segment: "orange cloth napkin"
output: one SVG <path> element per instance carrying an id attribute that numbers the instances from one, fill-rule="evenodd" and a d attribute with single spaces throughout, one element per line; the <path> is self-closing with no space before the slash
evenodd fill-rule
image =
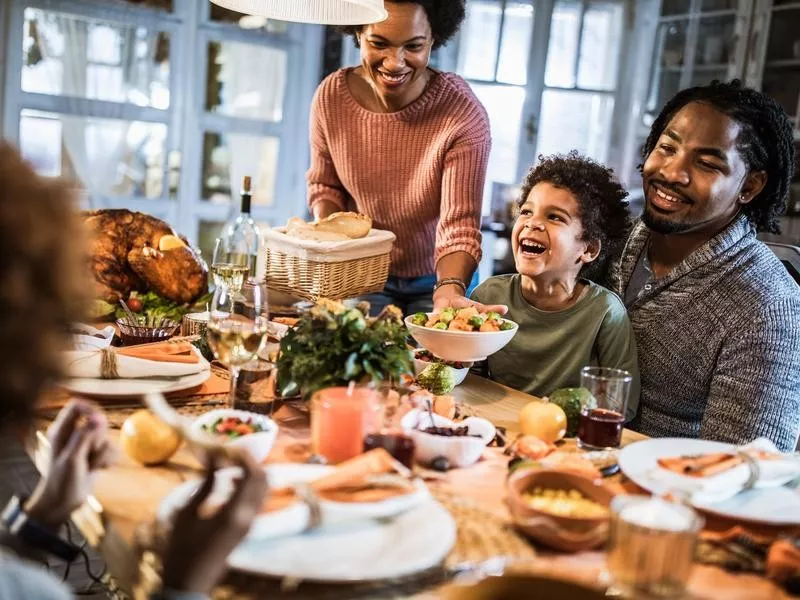
<path id="1" fill-rule="evenodd" d="M 171 342 L 167 341 L 157 343 L 126 347 L 116 350 L 117 354 L 143 359 L 161 362 L 170 362 L 190 364 L 198 363 L 199 359 L 190 342 Z"/>

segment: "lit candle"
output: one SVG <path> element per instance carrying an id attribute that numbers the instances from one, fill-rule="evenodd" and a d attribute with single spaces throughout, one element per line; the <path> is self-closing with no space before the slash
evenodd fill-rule
<path id="1" fill-rule="evenodd" d="M 635 597 L 641 594 L 664 597 L 679 596 L 684 593 L 692 566 L 697 535 L 704 522 L 690 507 L 661 499 L 642 496 L 621 496 L 614 499 L 611 504 L 612 514 L 607 557 L 608 569 L 623 592 L 631 594 Z"/>
<path id="2" fill-rule="evenodd" d="M 324 456 L 329 463 L 338 463 L 363 453 L 364 438 L 367 434 L 379 430 L 381 423 L 380 415 L 381 405 L 379 396 L 375 390 L 368 388 L 351 385 L 347 387 L 337 387 L 320 390 L 313 396 L 311 420 L 312 434 L 312 453 Z"/>

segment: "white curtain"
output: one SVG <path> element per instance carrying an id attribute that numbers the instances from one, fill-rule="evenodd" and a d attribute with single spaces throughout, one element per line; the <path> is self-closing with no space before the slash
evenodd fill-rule
<path id="1" fill-rule="evenodd" d="M 95 205 L 99 196 L 134 194 L 129 182 L 144 181 L 144 164 L 138 165 L 134 156 L 137 143 L 147 136 L 136 130 L 136 124 L 123 121 L 123 102 L 127 100 L 129 83 L 133 80 L 136 66 L 135 29 L 110 25 L 98 31 L 95 25 L 86 20 L 59 13 L 38 12 L 36 23 L 41 60 L 28 75 L 34 87 L 44 92 L 65 96 L 68 107 L 78 105 L 80 99 L 90 98 L 114 101 L 104 111 L 89 118 L 60 115 L 62 144 L 62 163 L 68 163 L 85 188 L 89 205 Z M 90 56 L 108 52 L 109 57 L 120 56 L 119 66 L 89 65 Z M 144 56 L 152 56 L 152 49 L 148 48 Z M 153 45 L 155 37 L 143 42 Z M 94 40 L 90 30 L 94 27 Z"/>

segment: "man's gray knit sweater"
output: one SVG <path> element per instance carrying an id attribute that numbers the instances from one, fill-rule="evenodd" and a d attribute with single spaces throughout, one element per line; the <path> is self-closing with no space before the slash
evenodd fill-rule
<path id="1" fill-rule="evenodd" d="M 698 249 L 664 278 L 652 280 L 650 289 L 646 289 L 627 306 L 638 346 L 641 377 L 640 411 L 631 427 L 652 437 L 679 436 L 742 443 L 764 435 L 784 451 L 794 450 L 800 430 L 800 288 L 768 247 L 756 239 L 755 230 L 743 214 L 724 230 Z M 641 222 L 635 225 L 613 279 L 614 291 L 623 298 L 640 254 L 648 247 L 649 231 Z"/>

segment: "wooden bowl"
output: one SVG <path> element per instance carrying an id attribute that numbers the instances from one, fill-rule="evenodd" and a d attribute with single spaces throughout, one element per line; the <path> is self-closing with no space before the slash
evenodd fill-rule
<path id="1" fill-rule="evenodd" d="M 528 600 L 532 599 L 541 600 L 603 600 L 607 596 L 601 591 L 583 586 L 573 582 L 536 575 L 521 575 L 513 574 L 509 575 L 487 577 L 476 584 L 471 586 L 455 586 L 444 595 L 447 600 Z"/>
<path id="2" fill-rule="evenodd" d="M 615 494 L 613 490 L 600 480 L 594 480 L 578 474 L 563 471 L 542 469 L 544 470 L 522 470 L 511 475 L 507 483 L 508 501 L 515 527 L 528 536 L 544 545 L 559 550 L 574 552 L 595 548 L 606 542 L 609 526 L 609 515 L 594 518 L 561 516 L 538 510 L 525 501 L 522 495 L 525 491 L 538 487 L 561 490 L 577 490 L 585 497 L 608 508 Z"/>

